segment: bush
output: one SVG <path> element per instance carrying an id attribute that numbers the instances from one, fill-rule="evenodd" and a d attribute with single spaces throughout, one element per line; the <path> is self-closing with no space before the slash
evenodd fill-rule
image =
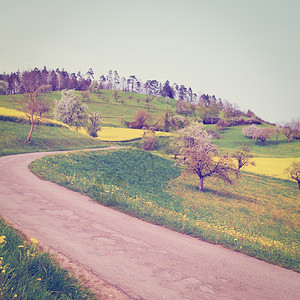
<path id="1" fill-rule="evenodd" d="M 219 140 L 221 138 L 220 134 L 213 129 L 208 129 L 207 132 L 214 138 L 215 138 Z"/>
<path id="2" fill-rule="evenodd" d="M 172 118 L 171 123 L 172 128 L 178 130 L 176 129 L 181 129 L 189 125 L 190 123 L 190 121 L 188 119 L 181 116 L 176 115 Z"/>
<path id="3" fill-rule="evenodd" d="M 155 150 L 157 146 L 157 137 L 156 137 L 154 132 L 150 131 L 145 131 L 145 132 L 142 139 L 142 149 L 147 150 L 145 151 Z"/>
<path id="4" fill-rule="evenodd" d="M 87 130 L 88 134 L 93 137 L 97 137 L 98 135 L 98 131 L 102 130 L 101 129 L 100 124 L 101 123 L 100 118 L 101 117 L 99 113 L 95 112 L 94 112 L 89 115 Z"/>
<path id="5" fill-rule="evenodd" d="M 258 124 L 256 125 L 262 124 L 261 120 L 260 120 L 257 118 L 253 118 L 245 119 L 240 117 L 236 117 L 228 120 L 229 126 L 236 126 L 245 125 Z"/>
<path id="6" fill-rule="evenodd" d="M 216 127 L 220 128 L 219 129 L 219 130 L 223 130 L 227 127 L 229 127 L 230 123 L 223 119 L 221 119 L 216 123 Z"/>
<path id="7" fill-rule="evenodd" d="M 143 110 L 139 110 L 136 114 L 133 122 L 125 122 L 125 126 L 126 125 L 131 128 L 136 129 L 149 128 L 148 121 L 152 120 L 152 118 L 151 114 L 146 112 Z"/>

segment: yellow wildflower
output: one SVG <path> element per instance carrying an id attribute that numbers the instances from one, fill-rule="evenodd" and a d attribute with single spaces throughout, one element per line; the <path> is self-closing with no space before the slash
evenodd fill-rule
<path id="1" fill-rule="evenodd" d="M 34 238 L 29 239 L 31 240 L 33 244 L 38 244 L 38 241 Z"/>
<path id="2" fill-rule="evenodd" d="M 1 236 L 0 237 L 0 244 L 4 242 L 5 242 L 6 237 L 7 236 L 3 235 Z"/>

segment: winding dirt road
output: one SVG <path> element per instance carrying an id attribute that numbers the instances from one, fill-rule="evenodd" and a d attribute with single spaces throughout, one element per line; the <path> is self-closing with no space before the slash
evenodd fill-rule
<path id="1" fill-rule="evenodd" d="M 29 237 L 35 237 L 46 247 L 63 256 L 82 271 L 91 273 L 96 283 L 98 279 L 116 288 L 109 296 L 110 288 L 102 298 L 166 299 L 299 299 L 300 291 L 300 274 L 246 256 L 224 248 L 147 223 L 100 205 L 80 194 L 73 192 L 49 182 L 40 180 L 27 169 L 30 162 L 49 153 L 30 153 L 32 154 L 15 155 L 0 158 L 0 214 Z"/>

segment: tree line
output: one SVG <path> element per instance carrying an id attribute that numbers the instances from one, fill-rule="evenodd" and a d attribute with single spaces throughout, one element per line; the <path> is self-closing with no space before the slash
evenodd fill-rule
<path id="1" fill-rule="evenodd" d="M 242 113 L 238 106 L 220 98 L 217 99 L 215 95 L 201 94 L 197 95 L 191 88 L 184 85 L 175 83 L 171 84 L 167 79 L 165 83 L 161 83 L 154 79 L 143 82 L 134 75 L 131 75 L 127 78 L 121 77 L 117 71 L 110 70 L 107 75 L 101 75 L 98 81 L 96 78 L 93 69 L 90 67 L 86 73 L 80 71 L 76 73 L 70 73 L 63 69 L 49 70 L 45 67 L 41 70 L 37 68 L 22 72 L 19 71 L 8 74 L 4 73 L 0 74 L 0 94 L 5 94 L 10 95 L 26 93 L 26 84 L 23 79 L 24 76 L 29 77 L 36 82 L 39 87 L 40 92 L 45 92 L 67 90 L 77 90 L 83 93 L 98 92 L 103 89 L 135 93 L 147 95 L 147 99 L 160 96 L 169 99 L 176 99 L 176 113 L 186 115 L 193 115 L 197 108 L 199 116 L 205 124 L 216 124 L 219 120 L 219 112 L 223 110 L 225 119 L 232 117 L 239 117 Z M 254 113 L 248 110 L 247 115 L 255 117 Z"/>
<path id="2" fill-rule="evenodd" d="M 128 78 L 119 76 L 119 72 L 110 70 L 107 75 L 101 75 L 98 80 L 95 78 L 93 69 L 91 68 L 85 73 L 80 71 L 76 73 L 70 73 L 63 69 L 49 70 L 45 67 L 41 70 L 35 67 L 33 70 L 22 72 L 19 71 L 8 74 L 4 73 L 0 74 L 0 94 L 22 94 L 25 92 L 25 88 L 22 82 L 22 77 L 23 73 L 31 73 L 31 76 L 36 77 L 38 82 L 50 91 L 68 90 L 72 89 L 81 91 L 90 89 L 91 91 L 96 92 L 101 89 L 114 90 L 136 93 L 154 96 L 159 96 L 166 97 L 191 103 L 203 102 L 207 104 L 211 99 L 215 99 L 215 96 L 211 96 L 204 94 L 198 95 L 189 87 L 175 83 L 171 84 L 169 80 L 166 80 L 164 84 L 154 79 L 143 82 L 134 75 L 130 75 Z"/>
<path id="3" fill-rule="evenodd" d="M 41 70 L 35 67 L 33 70 L 21 72 L 19 71 L 8 74 L 4 73 L 0 74 L 0 94 L 6 94 L 10 95 L 17 94 L 24 94 L 26 91 L 26 84 L 23 79 L 24 74 L 27 74 L 28 77 L 33 78 L 37 85 L 43 86 L 45 90 L 50 91 L 58 91 L 66 89 L 82 90 L 86 90 L 89 88 L 94 77 L 93 78 L 94 73 L 92 69 L 89 69 L 86 74 L 83 74 L 79 71 L 77 74 L 73 73 L 69 73 L 63 69 L 48 70 L 46 66 Z"/>

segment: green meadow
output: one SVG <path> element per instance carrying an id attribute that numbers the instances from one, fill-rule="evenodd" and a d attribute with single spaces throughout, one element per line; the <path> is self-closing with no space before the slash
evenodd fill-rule
<path id="1" fill-rule="evenodd" d="M 101 147 L 107 147 L 107 144 L 103 142 L 81 134 L 75 131 L 71 131 L 66 128 L 41 125 L 37 125 L 33 134 L 33 138 L 30 144 L 25 143 L 27 137 L 31 126 L 27 123 L 18 123 L 0 120 L 0 156 L 14 154 L 43 151 L 83 149 Z"/>
<path id="2" fill-rule="evenodd" d="M 112 207 L 148 221 L 197 237 L 210 242 L 220 244 L 237 251 L 289 268 L 300 271 L 299 248 L 300 244 L 299 237 L 299 196 L 294 183 L 290 181 L 247 173 L 242 177 L 237 185 L 229 186 L 215 179 L 206 179 L 204 193 L 198 193 L 198 177 L 182 174 L 179 167 L 175 167 L 173 160 L 163 158 L 141 150 L 127 149 L 94 152 L 76 152 L 45 157 L 32 163 L 30 167 L 33 172 L 40 177 L 57 183 L 68 188 L 88 195 L 102 204 Z"/>

